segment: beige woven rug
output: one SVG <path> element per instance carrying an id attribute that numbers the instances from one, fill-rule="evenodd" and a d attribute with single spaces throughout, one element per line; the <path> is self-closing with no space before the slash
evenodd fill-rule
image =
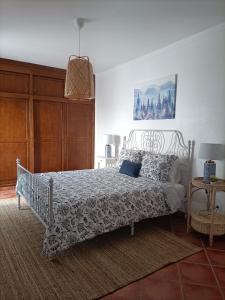
<path id="1" fill-rule="evenodd" d="M 137 224 L 135 230 L 135 236 L 131 237 L 128 227 L 104 235 L 78 245 L 65 252 L 58 262 L 50 262 L 40 255 L 43 227 L 30 210 L 18 211 L 15 199 L 0 200 L 0 299 L 77 299 L 94 299 L 100 297 L 141 278 L 159 269 L 168 264 L 200 251 L 201 249 L 180 239 L 173 234 L 152 226 L 150 221 Z"/>

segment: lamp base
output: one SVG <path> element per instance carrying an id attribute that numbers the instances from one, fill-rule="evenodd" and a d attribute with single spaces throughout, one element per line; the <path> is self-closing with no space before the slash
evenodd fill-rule
<path id="1" fill-rule="evenodd" d="M 107 144 L 106 146 L 105 144 L 105 157 L 107 158 L 111 158 L 112 156 L 112 149 L 111 145 Z"/>
<path id="2" fill-rule="evenodd" d="M 208 182 L 208 184 L 211 180 L 210 181 L 211 176 L 215 176 L 216 174 L 216 163 L 213 161 L 206 161 L 204 164 L 204 179 L 203 177 L 204 182 Z"/>

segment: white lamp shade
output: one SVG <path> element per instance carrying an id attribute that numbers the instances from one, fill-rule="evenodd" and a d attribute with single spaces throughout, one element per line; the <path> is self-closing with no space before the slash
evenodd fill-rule
<path id="1" fill-rule="evenodd" d="M 209 160 L 223 160 L 225 156 L 225 145 L 221 144 L 205 143 L 201 143 L 200 146 L 199 154 L 199 158 Z"/>
<path id="2" fill-rule="evenodd" d="M 113 144 L 116 145 L 120 145 L 121 137 L 118 135 L 113 135 Z"/>
<path id="3" fill-rule="evenodd" d="M 110 145 L 110 144 L 114 144 L 114 136 L 111 134 L 104 134 L 104 140 L 105 144 Z"/>

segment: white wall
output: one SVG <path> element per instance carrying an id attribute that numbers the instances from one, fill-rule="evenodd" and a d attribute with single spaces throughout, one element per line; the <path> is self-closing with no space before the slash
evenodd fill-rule
<path id="1" fill-rule="evenodd" d="M 134 60 L 103 73 L 96 75 L 96 155 L 104 155 L 104 149 L 103 134 L 107 133 L 127 135 L 131 129 L 136 128 L 171 129 L 179 129 L 183 134 L 185 141 L 192 139 L 196 141 L 195 158 L 198 153 L 200 142 L 206 142 L 225 143 L 225 23 L 190 37 L 175 43 L 167 47 Z M 178 74 L 177 89 L 176 116 L 175 120 L 159 120 L 133 121 L 133 90 L 136 84 L 150 80 L 166 76 L 174 73 Z M 195 159 L 194 166 L 194 175 L 202 175 L 202 169 L 203 161 Z M 225 166 L 224 162 L 217 162 L 217 176 L 225 176 Z"/>

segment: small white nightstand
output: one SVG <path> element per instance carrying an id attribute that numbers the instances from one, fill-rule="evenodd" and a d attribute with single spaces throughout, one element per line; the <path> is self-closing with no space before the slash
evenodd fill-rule
<path id="1" fill-rule="evenodd" d="M 98 168 L 110 167 L 114 167 L 116 165 L 117 159 L 118 158 L 114 157 L 107 158 L 104 156 L 97 156 L 97 164 Z"/>

